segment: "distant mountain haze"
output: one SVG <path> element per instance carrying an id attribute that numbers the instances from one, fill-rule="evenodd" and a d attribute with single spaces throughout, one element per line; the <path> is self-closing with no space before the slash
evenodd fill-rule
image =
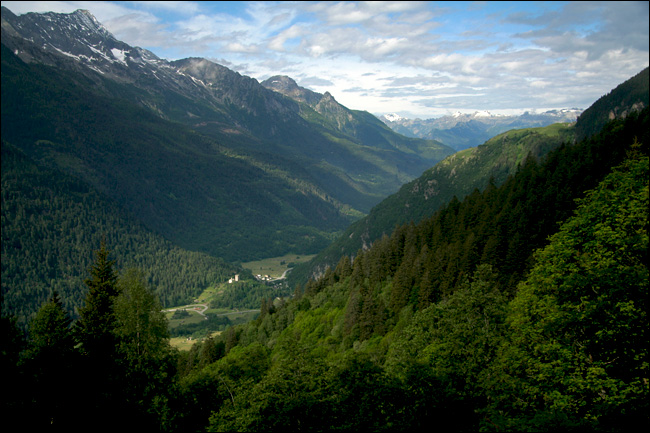
<path id="1" fill-rule="evenodd" d="M 559 146 L 576 142 L 600 131 L 610 119 L 623 118 L 632 112 L 637 112 L 649 106 L 648 95 L 649 70 L 646 68 L 601 98 L 585 111 L 573 110 L 546 113 L 537 120 L 547 122 L 553 118 L 571 117 L 580 112 L 579 118 L 575 122 L 551 124 L 547 126 L 512 130 L 500 134 L 477 146 L 459 151 L 424 172 L 419 178 L 407 183 L 396 193 L 388 197 L 372 209 L 367 216 L 355 222 L 337 239 L 309 263 L 302 265 L 291 274 L 292 283 L 305 283 L 308 279 L 322 274 L 329 267 L 334 267 L 342 255 L 354 256 L 359 250 L 366 250 L 384 235 L 389 235 L 398 226 L 428 218 L 454 198 L 461 200 L 475 190 L 481 191 L 490 184 L 497 186 L 514 174 L 529 156 L 542 160 L 546 154 Z M 522 123 L 533 117 L 528 115 L 514 117 L 485 115 L 487 113 L 476 113 L 469 115 L 459 115 L 427 120 L 424 124 L 447 128 L 449 132 L 461 124 L 479 123 L 478 117 L 483 128 L 487 125 Z M 413 126 L 419 123 L 393 115 L 383 119 L 397 128 L 401 123 Z"/>
<path id="2" fill-rule="evenodd" d="M 442 142 L 458 151 L 477 146 L 482 144 L 491 138 L 508 130 L 547 126 L 554 123 L 573 123 L 584 110 L 576 108 L 571 109 L 555 110 L 538 113 L 526 112 L 520 115 L 496 115 L 486 111 L 479 111 L 472 113 L 460 113 L 429 119 L 407 119 L 395 114 L 382 115 L 378 117 L 395 131 L 410 137 L 434 139 Z"/>
<path id="3" fill-rule="evenodd" d="M 38 162 L 78 175 L 120 203 L 148 227 L 187 249 L 202 251 L 231 260 L 244 260 L 289 252 L 314 252 L 326 245 L 330 236 L 364 214 L 382 199 L 454 151 L 436 141 L 409 138 L 399 135 L 368 113 L 350 110 L 337 103 L 332 95 L 311 93 L 308 101 L 295 100 L 206 59 L 192 58 L 169 62 L 148 51 L 118 41 L 87 11 L 80 10 L 71 14 L 33 13 L 17 16 L 2 7 L 3 66 L 3 79 L 8 82 L 27 81 L 29 85 L 13 85 L 12 91 L 3 91 L 3 107 L 14 106 L 12 110 L 3 110 L 3 140 L 10 141 Z M 45 139 L 54 144 L 48 149 L 34 144 Z M 138 147 L 127 135 L 138 136 Z M 37 120 L 43 115 L 50 120 L 44 124 Z M 167 167 L 152 162 L 165 159 Z"/>

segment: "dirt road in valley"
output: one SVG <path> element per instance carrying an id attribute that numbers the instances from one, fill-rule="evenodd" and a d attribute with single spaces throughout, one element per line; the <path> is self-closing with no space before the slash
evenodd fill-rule
<path id="1" fill-rule="evenodd" d="M 193 304 L 184 306 L 170 309 L 163 310 L 163 312 L 172 312 L 178 310 L 189 310 L 194 311 L 202 316 L 207 320 L 208 318 L 205 313 L 208 308 L 208 304 Z M 215 316 L 222 316 L 247 313 L 256 312 L 260 311 L 258 308 L 253 310 L 249 310 L 235 311 L 227 313 L 218 314 Z"/>
<path id="2" fill-rule="evenodd" d="M 178 310 L 191 310 L 196 312 L 201 315 L 207 320 L 207 315 L 206 317 L 205 312 L 208 308 L 208 304 L 190 304 L 192 305 L 188 305 L 180 307 L 169 309 L 163 310 L 163 312 L 172 312 Z"/>

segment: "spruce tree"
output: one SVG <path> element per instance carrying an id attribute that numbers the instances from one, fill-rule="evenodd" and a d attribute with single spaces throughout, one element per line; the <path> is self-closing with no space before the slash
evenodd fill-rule
<path id="1" fill-rule="evenodd" d="M 342 280 L 348 277 L 352 274 L 352 264 L 349 255 L 343 255 L 336 266 L 335 271 L 338 276 L 340 280 Z"/>
<path id="2" fill-rule="evenodd" d="M 91 355 L 96 351 L 103 352 L 106 348 L 105 344 L 113 344 L 113 331 L 116 325 L 113 307 L 114 301 L 119 293 L 117 285 L 117 275 L 114 267 L 115 261 L 108 258 L 109 252 L 103 239 L 100 248 L 96 253 L 96 259 L 89 269 L 91 277 L 84 281 L 89 290 L 86 297 L 85 304 L 79 311 L 79 319 L 76 325 L 78 335 L 84 352 Z"/>
<path id="3" fill-rule="evenodd" d="M 115 332 L 117 324 L 114 312 L 114 303 L 119 293 L 117 283 L 117 275 L 114 269 L 114 261 L 109 259 L 109 252 L 103 239 L 97 252 L 95 261 L 89 269 L 90 277 L 84 281 L 89 288 L 86 298 L 85 305 L 79 309 L 79 319 L 75 325 L 75 331 L 83 357 L 82 358 L 81 376 L 89 379 L 79 384 L 81 393 L 86 395 L 85 405 L 80 408 L 80 413 L 88 418 L 89 422 L 98 417 L 104 419 L 108 422 L 117 420 L 107 415 L 119 411 L 120 402 L 123 401 L 121 382 L 124 375 L 120 370 L 118 359 L 118 342 Z"/>
<path id="4" fill-rule="evenodd" d="M 71 319 L 67 311 L 63 307 L 60 297 L 55 290 L 48 302 L 41 307 L 30 324 L 28 346 L 22 360 L 29 382 L 22 384 L 30 389 L 31 398 L 29 403 L 30 411 L 29 423 L 35 427 L 62 428 L 69 426 L 73 418 L 73 410 L 75 406 L 76 392 L 70 385 L 74 380 L 78 363 L 75 341 L 71 329 Z"/>

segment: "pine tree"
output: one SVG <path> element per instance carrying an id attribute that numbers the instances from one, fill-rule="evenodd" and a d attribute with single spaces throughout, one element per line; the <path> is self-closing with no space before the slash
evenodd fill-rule
<path id="1" fill-rule="evenodd" d="M 78 362 L 74 339 L 71 329 L 71 319 L 67 311 L 63 307 L 60 297 L 55 290 L 48 302 L 40 308 L 30 325 L 28 347 L 23 358 L 23 362 L 31 384 L 26 383 L 22 384 L 29 387 L 32 397 L 29 422 L 35 427 L 62 428 L 69 426 L 72 420 L 75 397 L 76 393 L 69 385 L 74 379 Z"/>
<path id="2" fill-rule="evenodd" d="M 198 356 L 198 365 L 200 369 L 222 358 L 225 354 L 225 342 L 216 340 L 211 336 L 210 336 L 201 344 L 200 349 Z"/>
<path id="3" fill-rule="evenodd" d="M 414 268 L 413 264 L 415 259 L 415 247 L 408 247 L 406 257 L 393 277 L 392 283 L 392 287 L 390 295 L 389 306 L 392 312 L 396 314 L 408 303 L 414 282 L 413 278 L 414 274 Z"/>
<path id="4" fill-rule="evenodd" d="M 122 389 L 124 373 L 120 370 L 117 347 L 118 341 L 115 334 L 116 322 L 114 311 L 114 302 L 119 292 L 117 285 L 117 275 L 113 267 L 114 261 L 108 259 L 109 252 L 103 239 L 99 250 L 96 253 L 96 258 L 89 270 L 91 277 L 84 281 L 89 288 L 85 304 L 79 311 L 80 318 L 75 325 L 75 333 L 80 345 L 83 357 L 80 375 L 94 380 L 80 383 L 80 394 L 86 394 L 85 405 L 79 408 L 79 412 L 91 420 L 98 417 L 105 419 L 107 414 L 121 410 L 119 406 L 123 400 Z M 107 422 L 117 421 L 109 416 Z"/>
<path id="5" fill-rule="evenodd" d="M 102 353 L 105 343 L 112 344 L 107 340 L 113 340 L 113 331 L 115 327 L 115 320 L 113 305 L 118 294 L 117 275 L 114 269 L 114 260 L 108 260 L 109 251 L 106 247 L 105 241 L 102 240 L 100 250 L 96 251 L 96 259 L 89 270 L 91 278 L 84 280 L 89 289 L 87 294 L 85 304 L 79 311 L 80 317 L 76 325 L 78 335 L 82 345 L 82 349 L 89 354 L 97 350 Z"/>
<path id="6" fill-rule="evenodd" d="M 349 255 L 343 255 L 339 261 L 336 267 L 335 271 L 341 281 L 351 275 L 352 271 L 352 264 Z"/>
<path id="7" fill-rule="evenodd" d="M 349 285 L 351 289 L 357 286 L 361 286 L 365 282 L 366 276 L 364 266 L 363 267 L 365 253 L 361 250 L 359 250 L 352 264 L 352 269 L 350 281 Z"/>

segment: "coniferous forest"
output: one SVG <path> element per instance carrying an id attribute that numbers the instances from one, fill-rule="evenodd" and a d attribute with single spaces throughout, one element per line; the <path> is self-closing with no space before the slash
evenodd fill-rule
<path id="1" fill-rule="evenodd" d="M 144 274 L 136 269 L 117 269 L 109 243 L 101 243 L 85 278 L 86 297 L 74 321 L 54 289 L 23 333 L 11 318 L 3 318 L 3 409 L 22 420 L 24 427 L 74 429 L 99 423 L 104 427 L 170 431 L 346 430 L 407 431 L 432 426 L 448 431 L 629 431 L 649 424 L 648 357 L 648 113 L 647 109 L 608 123 L 600 133 L 575 143 L 566 143 L 539 159 L 530 156 L 505 182 L 452 201 L 421 222 L 401 225 L 367 249 L 345 257 L 321 276 L 295 288 L 294 297 L 280 305 L 264 301 L 258 318 L 194 345 L 188 353 L 172 349 L 158 298 Z"/>
<path id="2" fill-rule="evenodd" d="M 436 141 L 402 137 L 368 113 L 347 109 L 331 97 L 303 89 L 286 76 L 263 84 L 198 57 L 171 62 L 115 39 L 88 11 L 16 15 L 2 6 L 2 242 L 1 327 L 2 415 L 27 431 L 149 431 L 172 432 L 261 431 L 500 431 L 637 432 L 650 428 L 650 376 L 648 322 L 649 124 L 648 67 L 597 101 L 573 123 L 506 132 L 475 148 L 458 152 Z M 304 258 L 282 282 L 255 280 L 245 261 L 289 256 Z M 198 303 L 203 310 L 183 324 Z"/>

